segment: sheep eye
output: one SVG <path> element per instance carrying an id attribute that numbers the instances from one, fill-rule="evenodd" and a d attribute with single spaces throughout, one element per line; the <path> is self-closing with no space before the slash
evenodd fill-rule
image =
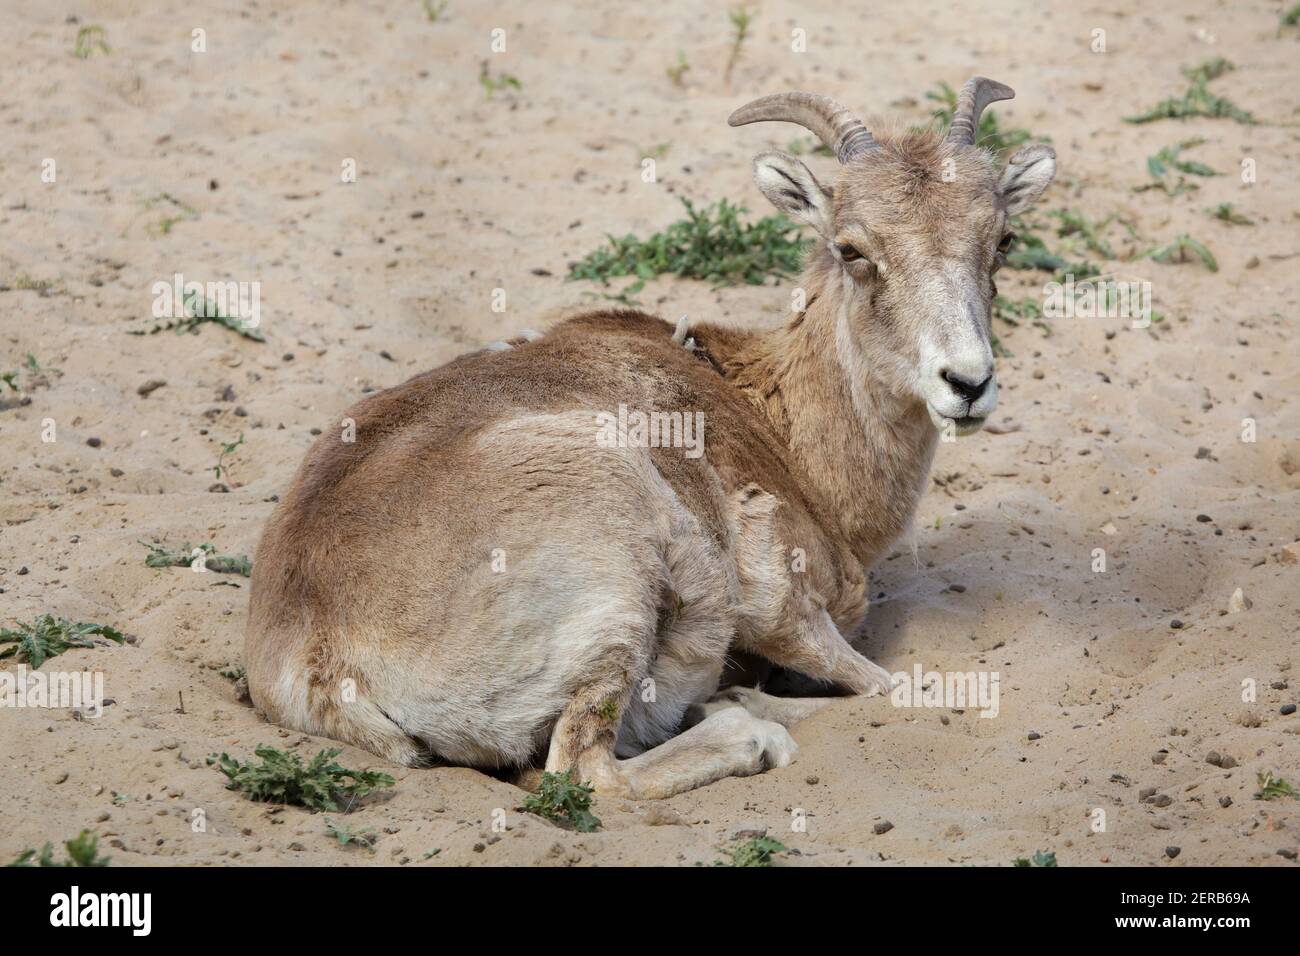
<path id="1" fill-rule="evenodd" d="M 1004 256 L 1009 252 L 1012 245 L 1017 237 L 1015 233 L 1010 232 L 1003 236 L 997 247 L 999 253 Z"/>
<path id="2" fill-rule="evenodd" d="M 850 244 L 839 244 L 837 249 L 842 260 L 847 263 L 859 260 L 863 258 L 862 254 L 854 247 Z"/>

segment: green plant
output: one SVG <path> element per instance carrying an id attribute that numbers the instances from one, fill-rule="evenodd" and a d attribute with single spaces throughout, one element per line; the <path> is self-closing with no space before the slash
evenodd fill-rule
<path id="1" fill-rule="evenodd" d="M 74 45 L 74 53 L 77 58 L 88 59 L 97 49 L 107 55 L 112 52 L 107 42 L 107 32 L 102 26 L 92 25 L 86 25 L 79 28 Z"/>
<path id="2" fill-rule="evenodd" d="M 1179 176 L 1176 183 L 1171 180 L 1170 171 L 1205 177 L 1221 175 L 1218 171 L 1199 161 L 1179 159 L 1181 152 L 1206 142 L 1201 138 L 1191 138 L 1163 148 L 1157 153 L 1147 158 L 1147 168 L 1154 181 L 1134 189 L 1138 192 L 1160 188 L 1168 195 L 1173 196 L 1199 188 L 1196 184 L 1188 182 L 1183 176 Z"/>
<path id="3" fill-rule="evenodd" d="M 739 6 L 730 10 L 728 16 L 733 28 L 733 36 L 724 71 L 724 82 L 730 86 L 733 71 L 740 58 L 743 45 L 749 34 L 749 28 L 754 17 L 744 6 Z"/>
<path id="4" fill-rule="evenodd" d="M 0 628 L 0 659 L 11 658 L 16 662 L 26 662 L 34 669 L 39 669 L 45 660 L 59 655 L 72 648 L 88 648 L 105 645 L 103 641 L 91 640 L 96 636 L 121 645 L 126 640 L 125 634 L 107 625 L 81 622 L 75 623 L 65 618 L 55 618 L 49 614 L 45 614 L 28 623 L 17 622 L 14 629 Z"/>
<path id="5" fill-rule="evenodd" d="M 1032 859 L 1016 858 L 1012 864 L 1016 867 L 1036 867 L 1055 868 L 1058 866 L 1055 853 L 1047 851 L 1036 851 Z"/>
<path id="6" fill-rule="evenodd" d="M 1181 233 L 1170 243 L 1150 249 L 1136 258 L 1148 258 L 1164 264 L 1189 261 L 1189 253 L 1198 258 L 1212 272 L 1218 272 L 1217 261 L 1206 246 L 1186 233 Z"/>
<path id="7" fill-rule="evenodd" d="M 199 215 L 196 209 L 168 193 L 161 193 L 156 196 L 145 199 L 142 204 L 147 212 L 160 206 L 173 211 L 169 213 L 165 212 L 161 219 L 146 226 L 146 231 L 155 237 L 169 234 L 177 223 L 197 219 Z"/>
<path id="8" fill-rule="evenodd" d="M 787 145 L 787 152 L 796 156 L 802 155 L 806 153 L 815 155 L 828 156 L 833 156 L 831 149 L 819 140 L 812 137 L 801 137 L 790 141 Z"/>
<path id="9" fill-rule="evenodd" d="M 1275 777 L 1271 771 L 1260 771 L 1257 775 L 1257 779 L 1260 789 L 1253 794 L 1253 799 L 1267 801 L 1283 797 L 1300 798 L 1300 793 L 1287 781 L 1279 777 Z"/>
<path id="10" fill-rule="evenodd" d="M 685 74 L 690 70 L 690 65 L 684 52 L 679 50 L 675 64 L 666 68 L 666 73 L 673 85 L 679 87 L 684 87 L 685 83 Z"/>
<path id="11" fill-rule="evenodd" d="M 729 860 L 716 860 L 713 865 L 719 867 L 772 867 L 772 856 L 776 853 L 786 852 L 787 848 L 778 841 L 767 837 L 753 837 L 731 848 L 723 848 L 722 852 Z"/>
<path id="12" fill-rule="evenodd" d="M 1099 268 L 1087 261 L 1072 262 L 1057 254 L 1050 251 L 1043 239 L 1035 233 L 1034 228 L 1029 222 L 1021 219 L 1012 219 L 1013 240 L 1006 255 L 1006 264 L 1008 268 L 1020 270 L 1037 270 L 1054 272 L 1060 280 L 1068 273 L 1078 279 L 1100 274 Z"/>
<path id="13" fill-rule="evenodd" d="M 55 861 L 53 854 L 53 845 L 47 841 L 38 854 L 35 849 L 26 849 L 16 859 L 9 863 L 6 867 L 105 867 L 110 865 L 110 857 L 99 857 L 98 846 L 99 836 L 89 830 L 82 830 L 76 837 L 63 843 L 68 856 L 62 861 Z"/>
<path id="14" fill-rule="evenodd" d="M 1207 211 L 1212 217 L 1231 224 L 1254 226 L 1255 221 L 1237 211 L 1233 203 L 1222 203 Z"/>
<path id="15" fill-rule="evenodd" d="M 237 681 L 246 676 L 246 671 L 244 665 L 240 664 L 234 664 L 218 671 L 221 676 L 233 681 Z"/>
<path id="16" fill-rule="evenodd" d="M 484 88 L 487 99 L 491 99 L 495 93 L 510 88 L 521 91 L 522 85 L 518 78 L 510 74 L 502 72 L 494 76 L 490 73 L 487 60 L 482 60 L 479 77 L 480 85 Z"/>
<path id="17" fill-rule="evenodd" d="M 725 200 L 699 211 L 688 199 L 681 199 L 688 216 L 643 241 L 632 235 L 621 237 L 607 236 L 609 245 L 572 264 L 567 279 L 593 280 L 607 284 L 612 277 L 635 276 L 637 281 L 623 290 L 624 294 L 639 292 L 646 280 L 665 273 L 713 282 L 717 286 L 745 283 L 761 284 L 769 277 L 787 277 L 798 274 L 808 242 L 798 237 L 798 226 L 779 215 L 766 217 L 754 223 L 742 223 L 739 216 L 747 210 Z"/>
<path id="18" fill-rule="evenodd" d="M 1183 73 L 1192 83 L 1181 97 L 1171 97 L 1159 102 L 1152 108 L 1140 114 L 1123 118 L 1126 122 L 1138 124 L 1171 118 L 1182 119 L 1194 116 L 1202 116 L 1214 118 L 1228 118 L 1244 124 L 1253 125 L 1258 122 L 1251 113 L 1239 107 L 1227 99 L 1211 94 L 1207 88 L 1207 83 L 1235 68 L 1232 63 L 1221 57 L 1205 61 L 1195 68 L 1184 68 Z"/>
<path id="19" fill-rule="evenodd" d="M 1294 26 L 1300 25 L 1300 2 L 1292 7 L 1281 15 L 1277 31 L 1277 36 L 1281 37 L 1284 28 Z"/>
<path id="20" fill-rule="evenodd" d="M 543 774 L 537 794 L 524 797 L 523 810 L 556 822 L 568 822 L 577 832 L 592 832 L 600 828 L 600 820 L 590 812 L 592 787 L 576 783 L 571 778 L 572 770 L 558 774 L 547 772 Z"/>
<path id="21" fill-rule="evenodd" d="M 215 479 L 220 480 L 224 469 L 226 475 L 229 477 L 230 473 L 229 467 L 225 465 L 225 459 L 227 455 L 233 454 L 234 451 L 246 441 L 244 435 L 241 431 L 237 440 L 233 442 L 222 443 L 221 450 L 218 462 L 214 467 Z"/>
<path id="22" fill-rule="evenodd" d="M 1050 142 L 1048 137 L 1036 137 L 1025 128 L 1002 128 L 996 112 L 987 110 L 981 114 L 975 141 L 977 145 L 987 148 L 1000 155 L 1009 152 L 1033 139 Z M 950 126 L 957 106 L 958 92 L 946 82 L 939 82 L 936 90 L 928 91 L 924 96 L 939 105 L 932 110 L 931 116 L 937 121 L 942 133 Z"/>
<path id="23" fill-rule="evenodd" d="M 247 555 L 225 555 L 216 553 L 216 547 L 209 542 L 195 547 L 204 552 L 202 556 L 205 568 L 211 571 L 241 575 L 247 577 L 251 576 L 251 561 Z M 197 558 L 193 553 L 194 548 L 185 543 L 180 549 L 169 551 L 162 545 L 156 545 L 141 541 L 142 545 L 150 550 L 145 559 L 146 566 L 154 568 L 190 567 Z"/>
<path id="24" fill-rule="evenodd" d="M 229 779 L 227 789 L 238 791 L 252 801 L 299 805 L 310 809 L 340 812 L 338 801 L 346 797 L 349 809 L 358 800 L 377 790 L 394 786 L 395 780 L 382 772 L 349 770 L 333 760 L 342 750 L 337 748 L 322 749 L 305 767 L 298 753 L 282 751 L 265 745 L 256 747 L 254 752 L 260 763 L 238 761 L 223 753 L 210 755 L 206 760 Z"/>
<path id="25" fill-rule="evenodd" d="M 184 317 L 156 324 L 147 330 L 129 330 L 128 334 L 141 336 L 156 334 L 163 331 L 173 330 L 178 334 L 188 332 L 197 334 L 199 325 L 210 322 L 223 326 L 249 339 L 260 342 L 266 342 L 264 334 L 257 328 L 240 319 L 225 314 L 217 301 L 202 296 L 194 289 L 183 296 L 183 307 Z"/>
<path id="26" fill-rule="evenodd" d="M 437 22 L 448 7 L 448 0 L 422 0 L 422 4 L 426 17 L 429 22 Z"/>
<path id="27" fill-rule="evenodd" d="M 1057 231 L 1058 237 L 1069 237 L 1076 236 L 1083 241 L 1086 248 L 1103 256 L 1107 259 L 1115 259 L 1115 254 L 1112 248 L 1099 234 L 1117 216 L 1113 215 L 1099 223 L 1095 223 L 1081 212 L 1064 208 L 1049 211 L 1046 215 L 1059 220 Z"/>
<path id="28" fill-rule="evenodd" d="M 345 846 L 350 844 L 362 847 L 369 852 L 374 853 L 374 845 L 378 839 L 378 835 L 370 828 L 355 828 L 345 824 L 337 823 L 326 818 L 327 833 L 337 838 L 339 844 Z"/>

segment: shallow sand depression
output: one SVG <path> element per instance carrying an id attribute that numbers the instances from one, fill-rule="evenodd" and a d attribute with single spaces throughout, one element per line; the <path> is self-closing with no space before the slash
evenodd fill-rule
<path id="1" fill-rule="evenodd" d="M 761 3 L 729 84 L 722 78 L 731 28 L 724 8 L 707 3 L 494 5 L 452 1 L 433 23 L 419 3 L 122 3 L 2 4 L 12 40 L 0 110 L 0 372 L 17 370 L 16 391 L 0 383 L 0 627 L 45 613 L 111 625 L 133 635 L 133 643 L 68 651 L 42 670 L 101 670 L 110 704 L 96 720 L 62 709 L 0 708 L 0 861 L 92 828 L 115 864 L 692 864 L 716 860 L 731 835 L 763 829 L 790 848 L 780 864 L 1006 864 L 1047 849 L 1064 865 L 1294 865 L 1300 830 L 1295 799 L 1252 800 L 1261 771 L 1300 783 L 1300 716 L 1280 712 L 1297 700 L 1300 567 L 1285 549 L 1300 538 L 1300 413 L 1296 318 L 1300 286 L 1300 129 L 1203 118 L 1132 125 L 1121 120 L 1187 88 L 1181 69 L 1221 55 L 1237 65 L 1209 87 L 1264 119 L 1295 124 L 1296 29 L 1277 31 L 1277 5 L 1187 0 L 1176 13 L 1126 14 L 1107 4 L 985 2 L 961 14 L 934 0 L 869 13 L 838 4 Z M 1058 179 L 1038 206 L 1116 219 L 1106 269 L 1149 281 L 1161 322 L 1136 330 L 1122 317 L 1000 324 L 998 428 L 941 445 L 912 531 L 874 571 L 872 622 L 862 652 L 891 671 L 997 672 L 999 709 L 894 706 L 888 698 L 842 699 L 792 729 L 800 750 L 793 765 L 651 803 L 595 798 L 600 832 L 576 834 L 519 811 L 524 791 L 469 768 L 398 769 L 352 747 L 339 760 L 392 773 L 397 786 L 365 801 L 345 821 L 380 835 L 372 854 L 329 836 L 323 815 L 246 801 L 204 759 L 216 751 L 247 759 L 259 743 L 313 754 L 330 743 L 263 723 L 220 672 L 240 665 L 248 597 L 246 577 L 146 567 L 143 541 L 253 555 L 262 526 L 310 443 L 359 397 L 620 289 L 562 277 L 609 234 L 649 236 L 683 215 L 678 198 L 743 201 L 756 217 L 771 211 L 748 177 L 752 154 L 806 137 L 795 126 L 726 127 L 729 111 L 759 94 L 789 89 L 823 91 L 868 115 L 921 124 L 933 106 L 924 92 L 979 73 L 1012 85 L 1017 99 L 990 107 L 1002 123 L 1049 137 L 1058 154 Z M 262 343 L 209 323 L 194 334 L 127 335 L 150 327 L 154 283 L 184 278 L 259 282 Z M 769 326 L 787 317 L 793 281 L 730 288 L 660 277 L 637 296 L 649 312 Z M 1178 196 L 1149 188 L 1148 155 L 1195 137 L 1186 154 L 1223 173 Z M 1132 258 L 1183 233 L 1206 244 L 1220 268 Z M 1040 297 L 1048 273 L 1005 270 L 997 278 L 1005 297 Z M 80 28 L 102 25 L 108 50 L 73 53 Z M 520 82 L 488 97 L 479 79 L 482 62 Z M 1229 224 L 1206 211 L 1229 201 L 1255 225 Z M 657 151 L 655 183 L 641 178 L 645 152 Z M 677 84 L 666 73 L 681 51 L 690 65 Z M 806 30 L 807 53 L 791 51 L 793 29 Z M 1107 52 L 1090 50 L 1095 28 L 1106 30 Z M 193 29 L 205 30 L 206 53 L 191 52 Z M 506 30 L 506 52 L 489 49 L 495 28 Z M 804 156 L 827 179 L 834 160 Z M 1251 606 L 1228 611 L 1238 587 Z"/>

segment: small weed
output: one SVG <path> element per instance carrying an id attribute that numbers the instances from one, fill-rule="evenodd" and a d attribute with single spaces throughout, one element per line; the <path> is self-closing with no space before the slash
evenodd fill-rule
<path id="1" fill-rule="evenodd" d="M 106 625 L 81 622 L 75 623 L 65 618 L 55 618 L 48 613 L 28 623 L 17 622 L 14 629 L 0 628 L 0 659 L 11 658 L 16 662 L 24 662 L 37 670 L 48 659 L 59 655 L 73 648 L 88 648 L 107 646 L 105 640 L 120 644 L 125 642 L 126 634 Z M 96 637 L 106 639 L 98 641 L 91 639 Z"/>
<path id="2" fill-rule="evenodd" d="M 1032 859 L 1016 858 L 1012 864 L 1016 867 L 1034 867 L 1057 868 L 1058 866 L 1055 853 L 1048 851 L 1036 851 Z"/>
<path id="3" fill-rule="evenodd" d="M 196 561 L 202 561 L 207 570 L 223 573 L 237 574 L 247 577 L 251 576 L 251 562 L 247 555 L 228 555 L 218 554 L 214 545 L 207 543 L 193 547 L 187 544 L 176 550 L 169 550 L 164 546 L 141 541 L 142 545 L 150 550 L 145 559 L 146 566 L 154 568 L 193 567 Z M 202 552 L 196 555 L 195 551 Z"/>
<path id="4" fill-rule="evenodd" d="M 1281 15 L 1277 31 L 1277 36 L 1281 37 L 1284 28 L 1300 25 L 1300 2 L 1292 7 Z"/>
<path id="5" fill-rule="evenodd" d="M 1050 210 L 1047 215 L 1059 220 L 1057 231 L 1058 237 L 1067 237 L 1076 236 L 1081 239 L 1088 250 L 1096 253 L 1107 259 L 1115 259 L 1113 248 L 1098 234 L 1117 217 L 1113 215 L 1096 224 L 1083 213 L 1068 209 Z"/>
<path id="6" fill-rule="evenodd" d="M 1100 274 L 1099 268 L 1087 261 L 1072 262 L 1049 250 L 1043 239 L 1034 232 L 1034 227 L 1024 220 L 1013 220 L 1013 230 L 1015 237 L 1006 256 L 1006 267 L 1019 270 L 1038 270 L 1056 273 L 1058 280 L 1068 274 L 1080 279 Z"/>
<path id="7" fill-rule="evenodd" d="M 1165 245 L 1153 248 L 1141 254 L 1136 258 L 1148 258 L 1165 264 L 1187 262 L 1192 255 L 1198 258 L 1212 272 L 1218 272 L 1217 261 L 1206 246 L 1186 233 L 1177 235 L 1175 240 Z"/>
<path id="8" fill-rule="evenodd" d="M 163 331 L 173 330 L 178 334 L 187 332 L 197 334 L 200 325 L 211 322 L 225 327 L 249 339 L 260 342 L 266 342 L 264 334 L 257 328 L 240 319 L 225 314 L 217 301 L 201 297 L 197 291 L 192 290 L 183 297 L 183 310 L 185 317 L 157 324 L 146 330 L 130 330 L 128 334 L 140 336 L 156 334 Z"/>
<path id="9" fill-rule="evenodd" d="M 146 231 L 155 237 L 168 235 L 177 223 L 198 219 L 199 215 L 196 209 L 168 193 L 161 193 L 143 201 L 144 210 L 149 211 L 161 207 L 167 210 L 161 219 L 146 226 Z"/>
<path id="10" fill-rule="evenodd" d="M 448 7 L 448 0 L 422 0 L 423 9 L 427 19 L 430 22 L 437 22 L 446 11 Z"/>
<path id="11" fill-rule="evenodd" d="M 237 681 L 246 676 L 245 666 L 241 664 L 234 664 L 218 671 L 221 676 L 233 681 Z"/>
<path id="12" fill-rule="evenodd" d="M 1195 116 L 1232 119 L 1243 124 L 1254 125 L 1258 122 L 1251 113 L 1239 107 L 1227 99 L 1213 95 L 1207 90 L 1207 83 L 1236 68 L 1224 58 L 1218 57 L 1204 62 L 1196 67 L 1182 70 L 1184 74 L 1192 83 L 1181 97 L 1173 97 L 1163 100 L 1144 113 L 1124 118 L 1126 122 L 1140 124 L 1165 119 L 1183 119 Z"/>
<path id="13" fill-rule="evenodd" d="M 222 449 L 220 453 L 218 462 L 214 467 L 214 474 L 217 481 L 222 478 L 223 471 L 229 479 L 230 473 L 230 468 L 225 463 L 226 456 L 232 454 L 240 446 L 244 444 L 245 440 L 245 435 L 241 432 L 237 440 L 233 442 L 222 443 Z"/>
<path id="14" fill-rule="evenodd" d="M 1237 211 L 1233 203 L 1223 203 L 1206 211 L 1214 218 L 1231 224 L 1251 226 L 1255 225 L 1255 221 Z"/>
<path id="15" fill-rule="evenodd" d="M 1191 138 L 1163 148 L 1156 154 L 1147 158 L 1147 170 L 1155 181 L 1135 188 L 1136 193 L 1159 188 L 1171 197 L 1200 188 L 1179 175 L 1175 183 L 1172 178 L 1171 170 L 1186 174 L 1207 177 L 1222 175 L 1218 171 L 1199 161 L 1179 159 L 1180 154 L 1185 150 L 1198 146 L 1205 142 L 1203 138 Z"/>
<path id="16" fill-rule="evenodd" d="M 769 277 L 790 277 L 799 271 L 808 242 L 798 237 L 798 226 L 781 216 L 768 216 L 755 223 L 742 223 L 739 216 L 746 210 L 725 200 L 699 211 L 689 199 L 681 199 L 688 217 L 643 241 L 630 234 L 621 238 L 607 236 L 609 245 L 572 264 L 567 278 L 593 280 L 607 284 L 612 277 L 635 276 L 641 283 L 664 273 L 709 281 L 718 286 L 740 283 L 761 284 Z M 636 283 L 623 290 L 625 294 L 641 291 Z"/>
<path id="17" fill-rule="evenodd" d="M 771 867 L 773 862 L 772 854 L 786 852 L 787 848 L 778 841 L 767 837 L 753 837 L 731 848 L 723 848 L 722 853 L 730 859 L 714 861 L 714 867 Z"/>
<path id="18" fill-rule="evenodd" d="M 487 99 L 491 100 L 495 93 L 508 89 L 522 90 L 522 84 L 518 78 L 510 74 L 502 72 L 494 76 L 489 72 L 488 61 L 484 60 L 481 64 L 479 76 L 479 82 L 484 89 Z"/>
<path id="19" fill-rule="evenodd" d="M 812 137 L 802 137 L 790 141 L 787 145 L 787 152 L 796 156 L 807 154 L 817 155 L 830 157 L 834 155 L 830 148 L 818 140 Z"/>
<path id="20" fill-rule="evenodd" d="M 75 40 L 74 49 L 75 56 L 80 59 L 87 59 L 97 50 L 106 55 L 112 53 L 107 41 L 107 31 L 102 26 L 92 25 L 86 25 L 79 29 Z"/>
<path id="21" fill-rule="evenodd" d="M 666 73 L 673 85 L 679 88 L 685 88 L 685 75 L 690 69 L 690 65 L 684 52 L 679 50 L 675 64 L 666 68 Z"/>
<path id="22" fill-rule="evenodd" d="M 1257 779 L 1260 789 L 1253 794 L 1253 799 L 1267 801 L 1283 797 L 1300 798 L 1300 793 L 1287 781 L 1279 777 L 1274 777 L 1271 771 L 1260 771 L 1257 775 Z"/>
<path id="23" fill-rule="evenodd" d="M 378 841 L 378 836 L 371 828 L 355 828 L 345 824 L 337 823 L 328 819 L 325 820 L 327 832 L 338 839 L 339 844 L 345 846 L 350 844 L 362 847 L 370 853 L 374 853 L 374 844 Z"/>
<path id="24" fill-rule="evenodd" d="M 574 783 L 571 777 L 572 771 L 566 771 L 560 774 L 544 772 L 537 795 L 530 794 L 524 799 L 523 810 L 555 822 L 566 822 L 579 832 L 593 832 L 600 827 L 600 820 L 590 812 L 592 788 L 588 785 Z"/>
<path id="25" fill-rule="evenodd" d="M 349 770 L 333 760 L 342 751 L 336 748 L 322 749 L 305 767 L 298 753 L 282 751 L 268 746 L 258 746 L 254 751 L 261 763 L 237 761 L 225 753 L 209 755 L 207 764 L 216 766 L 228 779 L 227 789 L 238 791 L 252 801 L 299 805 L 314 810 L 341 812 L 337 801 L 346 797 L 348 810 L 358 800 L 377 790 L 394 786 L 395 780 L 382 772 Z"/>
<path id="26" fill-rule="evenodd" d="M 82 830 L 78 836 L 63 843 L 68 857 L 61 861 L 56 861 L 52 844 L 47 841 L 39 852 L 33 849 L 24 850 L 15 860 L 6 865 L 11 868 L 34 867 L 105 867 L 110 865 L 110 857 L 100 856 L 98 850 L 98 835 L 89 830 Z"/>
<path id="27" fill-rule="evenodd" d="M 749 38 L 749 28 L 753 20 L 753 16 L 745 7 L 741 6 L 732 9 L 729 13 L 729 19 L 733 28 L 733 35 L 724 71 L 724 83 L 730 86 L 733 71 L 741 56 L 743 44 Z"/>

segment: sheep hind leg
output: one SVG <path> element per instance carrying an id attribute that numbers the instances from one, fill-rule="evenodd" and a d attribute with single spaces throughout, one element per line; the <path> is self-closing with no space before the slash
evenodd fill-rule
<path id="1" fill-rule="evenodd" d="M 585 713 L 566 726 L 567 709 L 557 725 L 547 762 L 547 771 L 576 770 L 581 781 L 590 783 L 598 793 L 636 799 L 662 799 L 732 776 L 749 776 L 770 768 L 788 766 L 798 747 L 782 725 L 757 718 L 741 707 L 730 707 L 708 715 L 704 720 L 679 735 L 635 757 L 619 760 L 614 755 L 614 733 L 600 733 L 590 745 L 574 751 L 572 727 L 585 724 Z M 576 699 L 570 706 L 586 712 L 588 706 Z M 566 762 L 565 753 L 574 754 Z"/>

